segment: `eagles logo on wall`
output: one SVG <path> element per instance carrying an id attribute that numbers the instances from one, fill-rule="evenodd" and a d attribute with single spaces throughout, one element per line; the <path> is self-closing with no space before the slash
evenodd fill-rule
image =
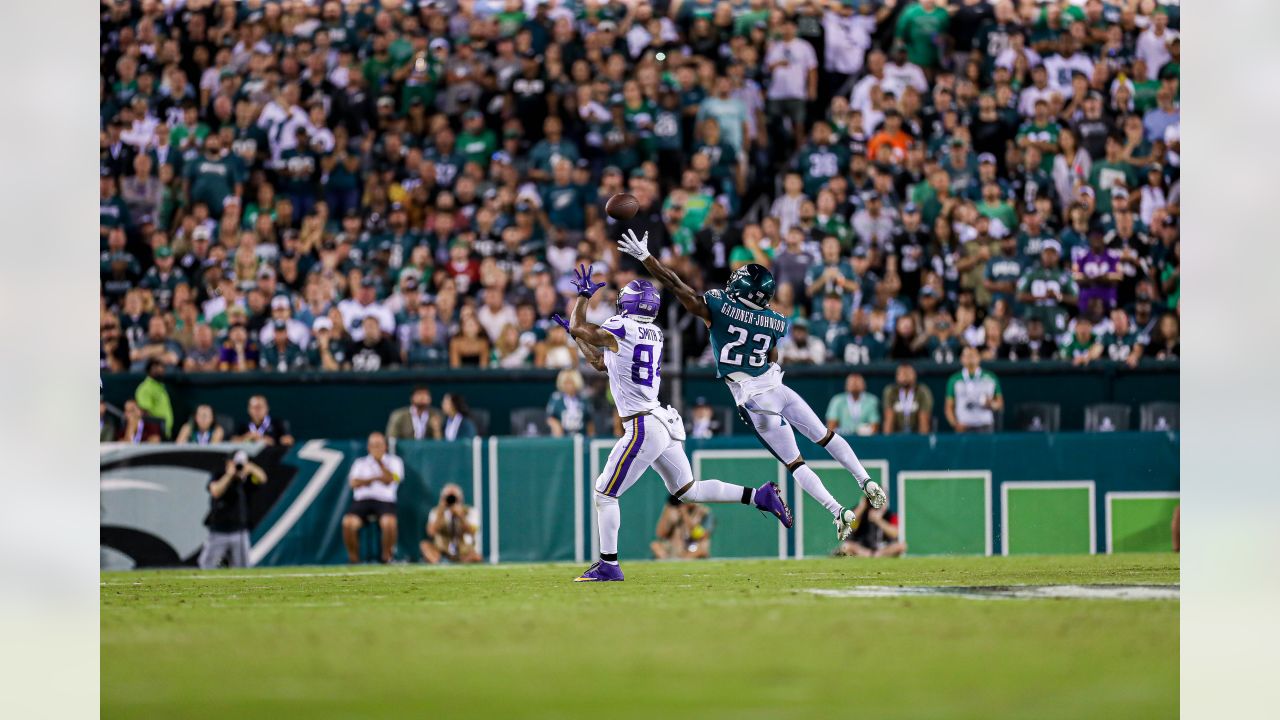
<path id="1" fill-rule="evenodd" d="M 236 450 L 243 449 L 269 475 L 267 484 L 248 486 L 250 524 L 255 527 L 296 474 L 297 468 L 281 462 L 288 449 L 257 443 L 221 445 L 158 445 L 103 444 L 100 451 L 100 485 L 101 519 L 100 523 L 101 569 L 128 569 L 142 567 L 193 566 L 208 533 L 203 521 L 210 508 L 208 482 L 224 471 L 226 462 Z"/>

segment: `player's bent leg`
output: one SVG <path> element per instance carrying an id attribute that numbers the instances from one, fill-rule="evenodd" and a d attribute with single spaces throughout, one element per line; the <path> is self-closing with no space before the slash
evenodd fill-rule
<path id="1" fill-rule="evenodd" d="M 887 502 L 887 497 L 879 484 L 870 481 L 869 475 L 846 440 L 827 427 L 808 404 L 792 390 L 783 386 L 777 390 L 787 397 L 781 414 L 809 439 L 822 447 L 853 476 L 873 507 L 881 509 Z"/>

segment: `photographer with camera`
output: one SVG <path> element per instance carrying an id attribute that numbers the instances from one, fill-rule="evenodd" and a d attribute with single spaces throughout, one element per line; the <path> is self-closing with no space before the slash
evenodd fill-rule
<path id="1" fill-rule="evenodd" d="M 225 559 L 229 567 L 247 567 L 249 562 L 250 535 L 248 494 L 252 486 L 265 483 L 268 477 L 262 468 L 249 460 L 245 450 L 238 450 L 226 463 L 224 473 L 219 477 L 210 481 L 208 487 L 211 498 L 211 508 L 204 521 L 209 530 L 209 536 L 198 558 L 198 564 L 201 569 L 210 569 L 219 567 Z"/>
<path id="2" fill-rule="evenodd" d="M 475 535 L 478 530 L 478 513 L 463 501 L 462 491 L 459 485 L 451 483 L 444 486 L 439 503 L 429 512 L 426 528 L 426 538 L 419 544 L 424 562 L 437 565 L 443 558 L 455 563 L 479 563 L 482 559 L 475 546 Z"/>
<path id="3" fill-rule="evenodd" d="M 709 557 L 711 534 L 714 527 L 714 519 L 710 512 L 704 505 L 684 502 L 673 496 L 669 496 L 667 505 L 661 513 L 655 533 L 656 537 L 651 543 L 651 551 L 656 559 L 692 559 Z"/>
<path id="4" fill-rule="evenodd" d="M 961 354 L 962 369 L 950 377 L 947 384 L 945 407 L 946 419 L 957 433 L 989 433 L 995 430 L 995 413 L 1003 410 L 1004 404 L 999 379 L 993 374 L 980 367 L 980 355 L 977 349 L 970 346 L 964 348 Z"/>
<path id="5" fill-rule="evenodd" d="M 374 432 L 369 435 L 367 443 L 368 454 L 355 460 L 349 472 L 349 479 L 353 500 L 342 520 L 343 538 L 350 564 L 359 563 L 359 532 L 366 522 L 376 521 L 381 529 L 381 562 L 389 563 L 394 553 L 398 532 L 397 509 L 397 491 L 404 474 L 404 464 L 400 458 L 387 452 L 387 440 L 382 432 Z"/>

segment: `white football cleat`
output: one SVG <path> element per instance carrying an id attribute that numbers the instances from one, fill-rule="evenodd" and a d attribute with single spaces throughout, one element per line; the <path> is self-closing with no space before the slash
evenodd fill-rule
<path id="1" fill-rule="evenodd" d="M 852 533 L 853 527 L 856 521 L 856 517 L 853 509 L 841 507 L 834 520 L 836 528 L 838 542 L 842 542 L 848 539 Z"/>
<path id="2" fill-rule="evenodd" d="M 878 509 L 883 508 L 887 503 L 887 497 L 882 488 L 874 481 L 868 480 L 864 486 L 863 491 L 868 500 L 871 507 Z"/>

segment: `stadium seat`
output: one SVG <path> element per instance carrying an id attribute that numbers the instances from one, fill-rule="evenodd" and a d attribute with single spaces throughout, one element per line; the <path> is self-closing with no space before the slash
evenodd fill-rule
<path id="1" fill-rule="evenodd" d="M 1140 405 L 1140 431 L 1177 431 L 1179 427 L 1179 403 L 1173 402 L 1151 402 Z"/>
<path id="2" fill-rule="evenodd" d="M 1061 410 L 1060 405 L 1053 403 L 1024 403 L 1018 405 L 1015 414 L 1015 428 L 1020 431 L 1043 432 L 1055 432 L 1059 431 Z"/>
<path id="3" fill-rule="evenodd" d="M 477 435 L 482 437 L 489 435 L 490 423 L 490 414 L 489 410 L 482 408 L 470 408 L 468 411 L 468 416 L 472 421 L 476 427 Z"/>
<path id="4" fill-rule="evenodd" d="M 1130 420 L 1131 410 L 1128 405 L 1111 403 L 1100 403 L 1085 407 L 1085 432 L 1101 432 L 1126 431 L 1130 429 Z"/>
<path id="5" fill-rule="evenodd" d="M 515 408 L 510 412 L 511 435 L 522 436 L 546 436 L 551 434 L 547 413 L 544 408 L 538 407 Z"/>
<path id="6" fill-rule="evenodd" d="M 236 427 L 236 423 L 230 415 L 224 414 L 217 414 L 215 417 L 215 424 L 223 429 L 224 438 L 229 441 L 233 435 Z"/>

